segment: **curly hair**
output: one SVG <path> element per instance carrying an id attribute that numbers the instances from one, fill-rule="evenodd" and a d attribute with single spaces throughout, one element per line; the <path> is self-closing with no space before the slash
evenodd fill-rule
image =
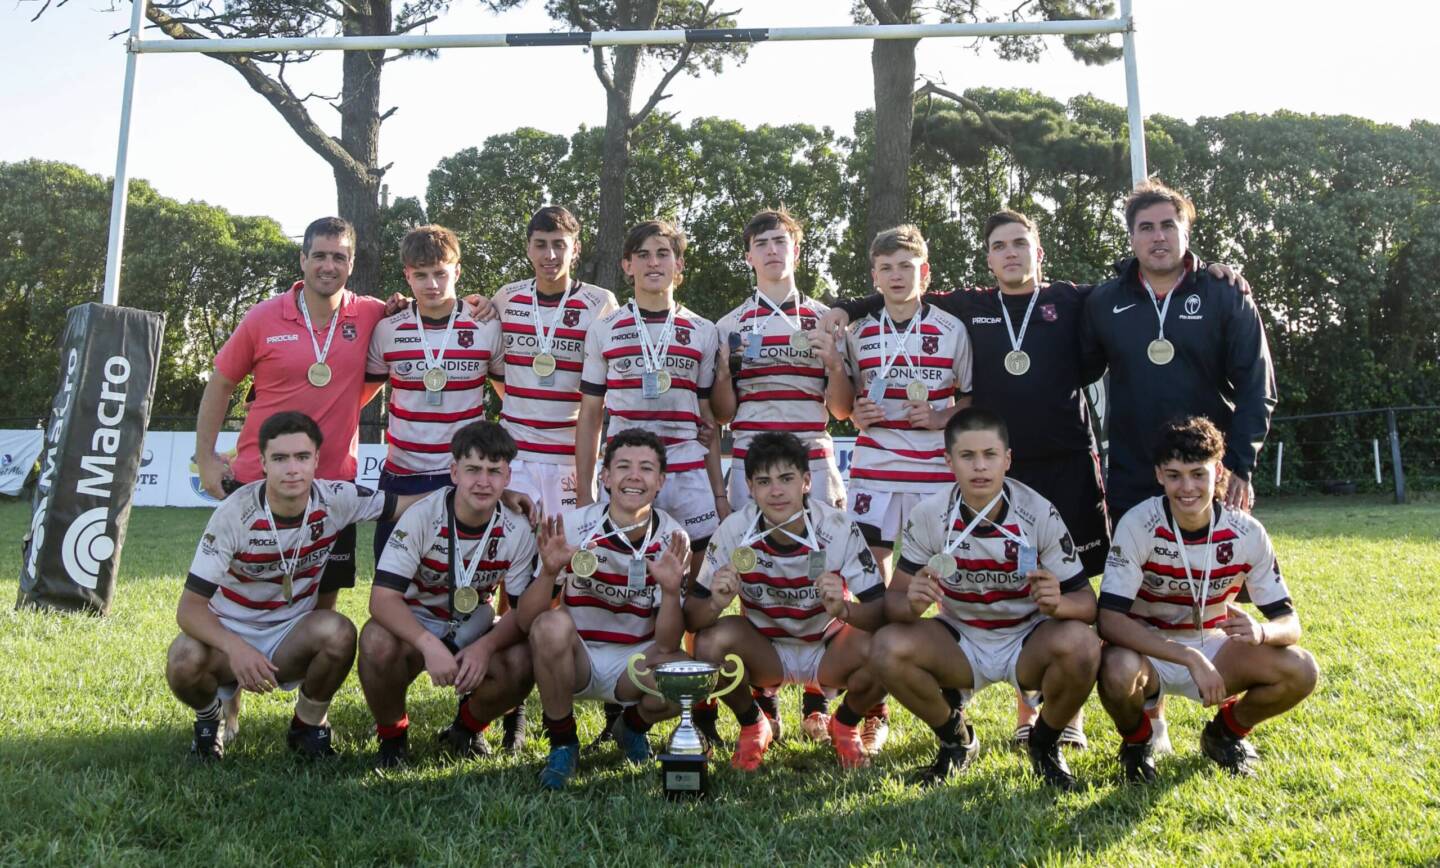
<path id="1" fill-rule="evenodd" d="M 1162 426 L 1153 457 L 1157 468 L 1172 460 L 1188 464 L 1220 462 L 1223 458 L 1226 447 L 1223 433 L 1205 416 L 1191 416 L 1170 420 Z M 1228 479 L 1222 464 L 1216 483 L 1216 497 L 1223 499 Z"/>

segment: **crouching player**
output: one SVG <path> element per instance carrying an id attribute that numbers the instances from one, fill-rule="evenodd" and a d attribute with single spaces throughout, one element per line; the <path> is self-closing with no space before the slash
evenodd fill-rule
<path id="1" fill-rule="evenodd" d="M 922 785 L 934 784 L 963 769 L 975 756 L 979 744 L 963 713 L 970 698 L 989 683 L 1006 683 L 1018 688 L 1032 708 L 1045 701 L 1027 740 L 1032 769 L 1047 785 L 1068 790 L 1076 785 L 1057 743 L 1062 729 L 1081 707 L 1095 682 L 1101 643 L 1091 627 L 1097 604 L 1072 540 L 1055 508 L 1031 488 L 1005 477 L 1011 459 L 1005 422 L 991 411 L 969 408 L 956 413 L 945 427 L 945 457 L 957 483 L 919 503 L 902 535 L 901 558 L 886 598 L 888 624 L 874 637 L 871 661 L 886 690 L 933 729 L 940 743 L 936 761 L 918 775 Z M 940 606 L 937 618 L 920 619 L 931 604 Z"/>
<path id="2" fill-rule="evenodd" d="M 493 719 L 524 700 L 533 683 L 528 649 L 513 612 L 496 622 L 494 596 L 529 581 L 536 565 L 536 538 L 525 517 L 499 502 L 510 480 L 510 466 L 518 451 L 513 438 L 495 422 L 478 421 L 461 428 L 451 440 L 450 486 L 434 491 L 408 511 L 394 529 L 379 560 L 369 606 L 371 617 L 359 636 L 359 677 L 367 702 L 375 718 L 381 768 L 402 765 L 408 757 L 406 693 L 411 682 L 424 670 L 436 686 L 453 686 L 460 699 L 455 721 L 440 733 L 441 744 L 460 757 L 491 753 L 482 733 Z"/>
<path id="3" fill-rule="evenodd" d="M 1152 721 L 1143 711 L 1168 692 L 1220 708 L 1201 734 L 1201 750 L 1226 772 L 1250 777 L 1255 754 L 1245 738 L 1253 727 L 1294 707 L 1314 690 L 1319 674 L 1313 655 L 1297 647 L 1301 629 L 1267 532 L 1250 514 L 1222 506 L 1227 478 L 1221 464 L 1226 449 L 1222 433 L 1205 417 L 1192 417 L 1165 425 L 1155 456 L 1156 476 L 1165 494 L 1141 502 L 1126 513 L 1117 526 L 1101 586 L 1099 627 L 1106 642 L 1098 684 L 1100 699 L 1122 735 L 1120 759 L 1126 781 L 1153 780 Z M 1243 586 L 1267 621 L 1261 624 L 1232 602 Z"/>
<path id="4" fill-rule="evenodd" d="M 215 509 L 199 542 L 178 607 L 177 620 L 182 631 L 167 651 L 166 677 L 173 694 L 196 711 L 192 751 L 200 760 L 219 760 L 225 750 L 220 728 L 221 703 L 241 691 L 300 690 L 287 740 L 290 749 L 308 758 L 334 756 L 327 713 L 332 697 L 349 672 L 355 658 L 355 625 L 335 610 L 316 609 L 316 597 L 330 550 L 342 529 L 361 521 L 392 520 L 418 497 L 398 497 L 346 482 L 314 479 L 322 435 L 316 422 L 302 413 L 287 410 L 268 417 L 259 429 L 258 442 L 264 478 L 240 487 Z"/>
<path id="5" fill-rule="evenodd" d="M 884 693 L 866 665 L 872 632 L 883 623 L 885 585 L 861 532 L 844 511 L 810 495 L 812 480 L 808 447 L 793 434 L 771 432 L 758 435 L 751 441 L 743 464 L 750 495 L 746 505 L 726 519 L 710 543 L 696 584 L 685 604 L 686 624 L 695 634 L 695 657 L 719 664 L 732 652 L 742 658 L 748 683 L 756 692 L 790 683 L 848 690 L 845 700 L 828 727 L 841 765 L 851 769 L 868 763 L 858 724 Z M 736 690 L 724 696 L 742 727 L 731 766 L 745 771 L 756 771 L 779 728 L 748 691 Z M 743 614 L 721 617 L 738 592 Z"/>
<path id="6" fill-rule="evenodd" d="M 600 480 L 609 494 L 608 504 L 592 504 L 546 521 L 540 531 L 540 569 L 527 589 L 518 592 L 520 625 L 527 629 L 535 680 L 544 713 L 544 728 L 552 748 L 539 780 L 544 789 L 561 790 L 577 771 L 579 747 L 573 708 L 574 699 L 597 699 L 624 707 L 612 726 L 614 738 L 630 762 L 643 762 L 651 755 L 647 735 L 651 724 L 679 712 L 673 705 L 640 691 L 627 676 L 627 663 L 634 653 L 644 653 L 640 669 L 687 657 L 679 648 L 684 630 L 680 593 L 689 562 L 690 541 L 675 519 L 653 506 L 665 478 L 666 447 L 654 433 L 629 428 L 612 438 L 605 453 Z"/>

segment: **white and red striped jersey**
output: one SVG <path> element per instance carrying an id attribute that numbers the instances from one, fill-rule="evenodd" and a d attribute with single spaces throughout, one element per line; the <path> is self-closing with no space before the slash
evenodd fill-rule
<path id="1" fill-rule="evenodd" d="M 452 437 L 461 427 L 484 416 L 485 382 L 499 353 L 500 323 L 477 323 L 462 308 L 443 350 L 441 362 L 449 377 L 437 404 L 430 402 L 422 378 L 429 367 L 413 313 L 408 309 L 381 320 L 372 335 L 367 361 L 367 376 L 387 375 L 390 388 L 386 437 L 388 446 L 385 470 L 396 475 L 429 474 L 448 470 L 451 461 L 450 446 Z M 425 321 L 425 339 L 433 357 L 441 348 L 449 321 Z"/>
<path id="2" fill-rule="evenodd" d="M 212 514 L 199 543 L 186 580 L 186 588 L 209 597 L 211 610 L 219 617 L 259 625 L 278 624 L 313 610 L 325 565 L 338 533 L 350 524 L 381 519 L 394 513 L 395 497 L 350 482 L 314 480 L 306 514 L 287 522 L 276 516 L 279 528 L 272 528 L 264 504 L 264 479 L 242 486 L 223 501 Z M 284 599 L 281 548 L 287 561 L 295 557 L 291 603 Z"/>
<path id="3" fill-rule="evenodd" d="M 958 564 L 957 573 L 939 580 L 944 599 L 937 616 L 958 629 L 1023 633 L 1043 616 L 1030 596 L 1030 581 L 1018 572 L 1019 538 L 1036 549 L 1038 566 L 1057 576 L 1063 594 L 1084 588 L 1088 582 L 1075 546 L 1056 508 L 1040 494 L 1014 479 L 1003 482 L 1005 496 L 997 522 L 982 521 L 952 553 Z M 900 569 L 914 575 L 959 535 L 975 516 L 966 506 L 951 521 L 953 506 L 961 495 L 959 485 L 952 483 L 948 488 L 923 499 L 914 510 L 902 534 Z"/>
<path id="4" fill-rule="evenodd" d="M 740 575 L 739 597 L 745 618 L 763 635 L 775 641 L 812 642 L 823 640 L 841 629 L 842 622 L 831 618 L 822 605 L 817 584 L 808 576 L 810 546 L 782 536 L 783 544 L 776 544 L 771 536 L 750 543 L 757 553 L 755 570 Z M 865 603 L 884 595 L 884 579 L 858 527 L 845 512 L 811 497 L 807 505 L 817 548 L 825 554 L 825 571 L 839 573 L 851 598 Z M 731 552 L 760 527 L 760 510 L 753 501 L 729 516 L 711 539 L 697 581 L 696 595 L 707 597 L 715 571 L 730 563 Z"/>
<path id="5" fill-rule="evenodd" d="M 609 418 L 606 440 L 627 428 L 642 428 L 658 435 L 667 448 L 667 472 L 672 474 L 703 468 L 707 450 L 699 443 L 700 402 L 707 400 L 714 381 L 718 348 L 715 324 L 677 304 L 672 338 L 664 360 L 664 368 L 671 376 L 670 388 L 655 398 L 643 398 L 642 385 L 644 359 L 633 306 L 629 303 L 597 321 L 587 336 L 581 391 L 588 395 L 603 395 Z M 645 312 L 645 326 L 653 341 L 660 342 L 668 312 Z"/>
<path id="6" fill-rule="evenodd" d="M 590 550 L 597 556 L 598 568 L 591 577 L 579 577 L 567 566 L 557 578 L 561 602 L 566 608 L 584 642 L 630 645 L 653 641 L 663 592 L 647 569 L 643 587 L 629 587 L 628 569 L 633 557 L 631 548 L 613 535 L 592 544 Z M 573 546 L 579 547 L 616 529 L 609 517 L 607 504 L 592 504 L 563 515 L 566 540 Z M 688 548 L 689 539 L 680 524 L 662 510 L 652 509 L 651 540 L 644 553 L 647 560 L 656 560 L 668 544 L 672 533 L 680 532 Z M 524 587 L 511 592 L 518 597 Z"/>
<path id="7" fill-rule="evenodd" d="M 1216 629 L 1226 618 L 1226 604 L 1234 601 L 1242 586 L 1248 589 L 1249 598 L 1270 619 L 1294 611 L 1268 532 L 1253 516 L 1215 504 L 1211 531 L 1183 532 L 1185 552 L 1189 562 L 1188 576 L 1175 535 L 1167 497 L 1159 496 L 1143 501 L 1128 511 L 1117 525 L 1101 584 L 1100 606 L 1125 613 L 1152 628 L 1167 631 L 1195 631 L 1193 604 L 1204 594 L 1201 617 L 1205 630 Z M 1208 590 L 1201 591 L 1207 562 L 1210 566 Z"/>
<path id="8" fill-rule="evenodd" d="M 455 522 L 459 550 L 453 550 L 450 534 L 454 487 L 445 487 L 411 505 L 397 523 L 378 562 L 375 584 L 403 593 L 406 602 L 421 619 L 445 621 L 451 619 L 450 592 L 459 580 L 461 569 L 472 569 L 471 586 L 479 593 L 481 606 L 492 605 L 493 594 L 528 582 L 537 565 L 537 539 L 526 518 L 497 503 L 500 517 L 483 537 L 487 526 L 471 527 Z"/>
<path id="9" fill-rule="evenodd" d="M 956 393 L 963 395 L 972 391 L 971 346 L 963 324 L 956 318 L 926 303 L 921 304 L 917 329 L 902 341 L 908 323 L 899 324 L 898 330 L 882 326 L 879 313 L 854 322 L 848 332 L 848 349 L 856 375 L 856 398 L 867 394 L 872 382 L 881 374 L 886 360 L 901 347 L 889 372 L 882 402 L 886 417 L 857 436 L 850 468 L 850 478 L 856 486 L 881 491 L 927 494 L 955 479 L 944 462 L 943 431 L 912 428 L 906 417 L 907 385 L 917 381 L 926 385 L 929 403 L 940 410 L 954 405 Z"/>
<path id="10" fill-rule="evenodd" d="M 796 293 L 781 306 L 779 314 L 754 295 L 717 322 L 718 340 L 727 346 L 731 335 L 740 336 L 740 349 L 730 349 L 742 357 L 741 369 L 733 381 L 739 405 L 730 427 L 733 434 L 733 458 L 742 462 L 754 436 L 771 430 L 792 433 L 808 446 L 810 461 L 834 457 L 834 446 L 827 428 L 830 417 L 825 404 L 826 377 L 824 363 L 814 349 L 797 350 L 789 343 L 796 324 L 801 331 L 811 331 L 830 307 Z M 761 340 L 757 359 L 747 358 L 745 349 L 754 334 Z M 843 359 L 846 354 L 845 344 L 837 347 Z"/>
<path id="11" fill-rule="evenodd" d="M 494 296 L 503 334 L 503 367 L 493 369 L 503 374 L 505 389 L 500 422 L 518 445 L 520 459 L 545 463 L 574 464 L 575 428 L 581 399 L 580 383 L 585 355 L 586 335 L 594 323 L 618 308 L 616 299 L 609 290 L 578 282 L 573 285 L 563 311 L 558 310 L 562 294 L 550 297 L 540 293 L 538 303 L 547 333 L 551 338 L 550 354 L 556 359 L 556 369 L 550 378 L 540 378 L 532 370 L 533 360 L 540 351 L 532 304 L 536 294 L 533 279 L 506 284 Z"/>

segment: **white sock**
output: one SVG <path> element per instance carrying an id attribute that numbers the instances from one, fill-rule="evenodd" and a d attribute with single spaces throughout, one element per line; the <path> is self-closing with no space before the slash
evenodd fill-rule
<path id="1" fill-rule="evenodd" d="M 327 721 L 328 709 L 332 700 L 318 701 L 308 698 L 301 689 L 298 693 L 295 709 L 295 715 L 303 723 L 309 726 L 324 726 Z"/>

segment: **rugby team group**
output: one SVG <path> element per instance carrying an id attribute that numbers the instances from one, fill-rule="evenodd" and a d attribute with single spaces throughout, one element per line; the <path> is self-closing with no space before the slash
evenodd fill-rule
<path id="1" fill-rule="evenodd" d="M 536 211 L 523 242 L 535 275 L 485 295 L 457 296 L 462 257 L 455 233 L 434 224 L 410 230 L 400 248 L 410 296 L 385 302 L 347 290 L 356 240 L 348 222 L 324 217 L 305 231 L 299 283 L 251 308 L 217 355 L 197 419 L 197 459 L 204 488 L 222 501 L 208 521 L 185 582 L 165 672 L 172 692 L 196 713 L 192 753 L 216 761 L 238 732 L 242 692 L 299 689 L 287 745 L 305 758 L 335 755 L 327 710 L 353 665 L 374 720 L 381 768 L 410 761 L 407 687 L 422 673 L 459 697 L 437 747 L 460 756 L 489 755 L 488 726 L 500 719 L 503 748 L 517 751 L 526 740 L 525 699 L 537 689 L 549 751 L 538 783 L 561 790 L 580 767 L 575 700 L 605 702 L 605 740 L 637 764 L 651 757 L 650 727 L 679 709 L 633 684 L 626 663 L 642 653 L 641 673 L 670 660 L 743 661 L 744 687 L 722 697 L 740 727 L 733 744 L 721 738 L 715 701 L 694 710 L 707 750 L 728 749 L 733 768 L 753 772 L 781 734 L 780 687 L 801 684 L 800 735 L 831 746 L 840 768 L 866 767 L 886 744 L 891 696 L 934 731 L 938 754 L 914 776 L 928 786 L 962 772 L 980 748 L 965 707 L 985 685 L 1008 684 L 1016 697 L 1015 743 L 1041 781 L 1063 791 L 1077 786 L 1062 750 L 1086 747 L 1081 708 L 1093 689 L 1119 733 L 1119 775 L 1135 783 L 1155 778 L 1155 757 L 1170 750 L 1163 697 L 1180 694 L 1216 710 L 1198 738 L 1202 752 L 1229 774 L 1255 774 L 1251 727 L 1295 707 L 1319 678 L 1267 532 L 1252 515 L 1251 474 L 1276 401 L 1275 377 L 1260 315 L 1239 270 L 1200 262 L 1187 243 L 1196 212 L 1185 196 L 1154 181 L 1134 189 L 1123 209 L 1132 251 L 1098 287 L 1042 279 L 1043 247 L 1034 222 L 1013 210 L 992 215 L 982 233 L 994 287 L 929 293 L 930 265 L 922 232 L 906 224 L 877 234 L 869 251 L 875 293 L 828 306 L 798 291 L 795 268 L 804 232 L 783 209 L 756 213 L 739 239 L 756 289 L 717 323 L 682 305 L 686 237 L 666 221 L 643 222 L 626 235 L 621 260 L 632 300 L 577 279 L 581 226 L 562 206 Z M 355 483 L 359 412 L 388 383 L 387 456 L 376 491 Z M 338 592 L 355 585 L 356 523 L 376 521 L 368 620 L 360 630 L 335 608 Z M 237 386 L 250 376 L 249 409 L 232 456 L 216 454 L 217 436 Z M 1108 462 L 1100 462 L 1084 387 L 1108 373 Z M 848 418 L 859 432 L 845 480 L 827 427 Z M 733 443 L 728 481 L 720 461 L 724 425 Z M 487 387 L 498 398 L 499 421 L 487 420 Z"/>

